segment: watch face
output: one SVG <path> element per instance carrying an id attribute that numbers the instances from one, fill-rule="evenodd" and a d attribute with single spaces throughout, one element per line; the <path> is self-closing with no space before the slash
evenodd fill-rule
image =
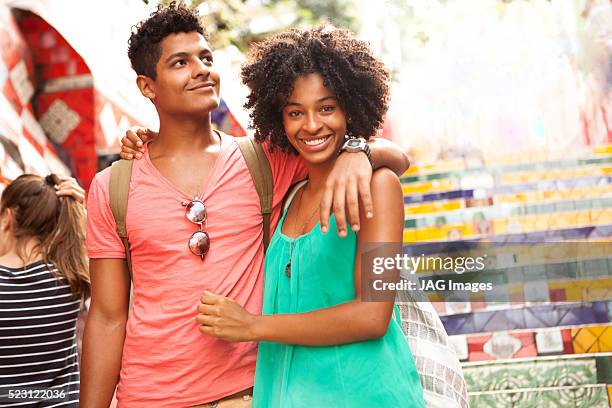
<path id="1" fill-rule="evenodd" d="M 356 139 L 353 139 L 348 141 L 348 146 L 353 147 L 359 147 L 361 143 L 361 141 Z"/>

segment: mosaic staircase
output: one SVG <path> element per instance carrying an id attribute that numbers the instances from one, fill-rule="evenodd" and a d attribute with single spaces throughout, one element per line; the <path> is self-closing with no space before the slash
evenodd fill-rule
<path id="1" fill-rule="evenodd" d="M 499 289 L 494 295 L 472 294 L 452 301 L 440 293 L 429 293 L 429 297 L 439 314 L 461 361 L 472 407 L 612 407 L 612 246 L 607 246 L 612 240 L 612 146 L 603 146 L 585 158 L 550 161 L 536 160 L 468 166 L 462 161 L 449 161 L 411 168 L 402 179 L 405 201 L 405 220 L 404 241 L 407 247 L 432 248 L 438 244 L 494 242 L 515 243 L 530 242 L 534 253 L 525 256 L 525 245 L 512 252 L 512 261 L 507 267 L 493 267 L 474 272 L 469 271 L 453 278 L 471 283 L 486 278 L 494 281 Z M 587 242 L 591 252 L 588 257 L 548 257 L 540 244 L 553 241 L 571 245 L 579 241 Z M 416 272 L 420 280 L 438 279 L 445 274 L 424 268 Z"/>

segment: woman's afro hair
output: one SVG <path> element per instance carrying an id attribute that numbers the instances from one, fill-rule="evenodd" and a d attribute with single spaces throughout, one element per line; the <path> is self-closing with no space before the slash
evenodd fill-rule
<path id="1" fill-rule="evenodd" d="M 314 28 L 306 30 L 293 30 L 277 34 L 252 47 L 247 62 L 241 69 L 242 80 L 250 89 L 245 108 L 250 109 L 251 124 L 257 141 L 269 140 L 272 147 L 277 147 L 285 151 L 296 153 L 288 141 L 283 128 L 282 111 L 293 89 L 293 84 L 298 77 L 312 73 L 321 74 L 325 86 L 333 92 L 346 115 L 348 131 L 353 134 L 368 138 L 380 128 L 388 107 L 389 91 L 389 74 L 382 62 L 375 57 L 366 43 L 355 38 L 350 31 L 327 25 L 320 25 Z"/>

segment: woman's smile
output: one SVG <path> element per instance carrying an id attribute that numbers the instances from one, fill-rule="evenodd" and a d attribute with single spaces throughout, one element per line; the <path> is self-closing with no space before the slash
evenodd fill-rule
<path id="1" fill-rule="evenodd" d="M 297 138 L 301 144 L 301 150 L 312 152 L 317 152 L 325 149 L 329 143 L 333 138 L 334 134 L 330 134 L 324 136 L 313 138 Z"/>

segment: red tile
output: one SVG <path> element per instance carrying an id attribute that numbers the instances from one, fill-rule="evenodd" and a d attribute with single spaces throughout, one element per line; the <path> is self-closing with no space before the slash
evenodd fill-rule
<path id="1" fill-rule="evenodd" d="M 562 332 L 562 336 L 564 347 L 564 354 L 574 354 L 573 344 L 572 340 L 571 331 L 570 329 L 563 329 Z"/>
<path id="2" fill-rule="evenodd" d="M 23 107 L 19 98 L 17 95 L 15 90 L 10 80 L 7 80 L 4 85 L 2 89 L 2 93 L 7 100 L 15 111 L 19 114 L 21 114 Z"/>
<path id="3" fill-rule="evenodd" d="M 565 301 L 566 299 L 566 295 L 564 287 L 559 289 L 551 289 L 550 292 L 550 301 L 553 302 Z"/>
<path id="4" fill-rule="evenodd" d="M 483 310 L 487 309 L 486 308 L 486 302 L 483 301 L 485 300 L 473 300 L 472 299 L 471 304 L 472 311 Z"/>

